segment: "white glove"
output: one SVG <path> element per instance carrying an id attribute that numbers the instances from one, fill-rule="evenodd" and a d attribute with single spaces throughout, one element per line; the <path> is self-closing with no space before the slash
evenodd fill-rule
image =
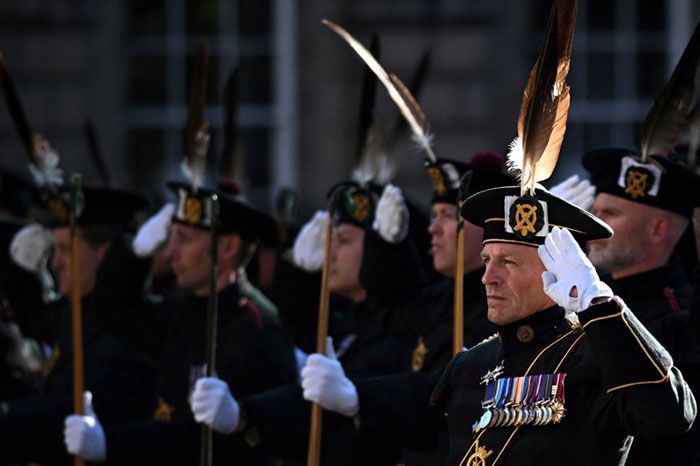
<path id="1" fill-rule="evenodd" d="M 293 258 L 295 265 L 308 272 L 316 272 L 321 270 L 323 264 L 326 227 L 329 220 L 329 215 L 327 211 L 317 211 L 309 222 L 305 224 L 299 233 L 294 243 L 293 250 Z"/>
<path id="2" fill-rule="evenodd" d="M 595 298 L 602 297 L 612 297 L 613 293 L 609 286 L 600 280 L 593 266 L 568 230 L 554 227 L 545 240 L 545 244 L 538 247 L 538 254 L 547 270 L 541 274 L 545 293 L 554 301 L 568 311 L 579 312 L 588 309 Z M 571 297 L 575 286 L 578 297 Z"/>
<path id="3" fill-rule="evenodd" d="M 196 421 L 207 425 L 217 432 L 227 434 L 233 433 L 239 423 L 240 415 L 239 405 L 233 397 L 226 382 L 220 379 L 214 377 L 200 378 L 196 383 L 194 391 L 191 398 L 191 408 Z"/>
<path id="4" fill-rule="evenodd" d="M 332 340 L 329 336 L 327 346 L 328 357 L 318 354 L 310 355 L 304 368 L 301 373 L 302 379 L 303 396 L 306 400 L 318 403 L 325 409 L 339 413 L 348 417 L 354 416 L 359 410 L 359 401 L 357 391 L 353 383 L 347 378 L 341 365 L 338 361 L 332 344 Z"/>
<path id="5" fill-rule="evenodd" d="M 64 442 L 69 453 L 79 456 L 89 461 L 104 461 L 106 457 L 106 442 L 103 428 L 92 408 L 92 394 L 88 391 L 84 391 L 84 397 L 85 415 L 71 415 L 65 418 Z"/>
<path id="6" fill-rule="evenodd" d="M 586 211 L 590 211 L 594 203 L 596 188 L 587 179 L 581 180 L 577 174 L 572 176 L 551 188 L 549 192 L 577 206 Z"/>
<path id="7" fill-rule="evenodd" d="M 409 216 L 409 211 L 400 188 L 390 184 L 385 187 L 377 205 L 373 227 L 384 240 L 392 244 L 398 243 L 404 240 L 408 234 Z"/>
<path id="8" fill-rule="evenodd" d="M 142 258 L 154 256 L 159 248 L 166 242 L 168 236 L 173 214 L 176 206 L 172 203 L 166 203 L 158 212 L 147 220 L 139 229 L 132 243 L 132 250 L 136 256 Z"/>
<path id="9" fill-rule="evenodd" d="M 10 254 L 13 260 L 17 265 L 30 272 L 37 273 L 46 268 L 52 245 L 52 236 L 51 231 L 38 224 L 30 224 L 20 229 L 14 236 L 10 245 Z"/>

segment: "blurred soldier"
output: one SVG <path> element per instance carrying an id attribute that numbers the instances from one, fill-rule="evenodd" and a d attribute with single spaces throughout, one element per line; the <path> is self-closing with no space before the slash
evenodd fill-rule
<path id="1" fill-rule="evenodd" d="M 352 373 L 365 376 L 392 373 L 402 370 L 411 349 L 410 345 L 393 332 L 389 319 L 387 303 L 409 288 L 423 286 L 425 281 L 409 226 L 409 209 L 399 189 L 391 185 L 382 189 L 372 183 L 364 186 L 356 181 L 337 185 L 333 191 L 331 208 L 333 223 L 329 276 L 329 291 L 353 303 L 348 307 L 354 318 L 354 331 L 333 348 L 331 340 L 329 349 L 337 365 L 339 361 Z M 251 446 L 274 451 L 282 456 L 303 459 L 306 453 L 308 438 L 310 405 L 302 399 L 300 387 L 296 384 L 271 392 L 243 399 L 240 404 L 228 392 L 224 384 L 215 379 L 206 379 L 193 395 L 193 407 L 198 419 L 216 430 L 221 430 L 220 421 L 226 412 L 241 412 L 229 432 L 237 432 Z M 395 464 L 398 458 L 398 450 L 371 436 L 358 436 L 342 418 L 325 415 L 322 456 L 324 464 Z M 297 263 L 307 266 L 323 255 L 323 231 L 329 214 L 319 212 L 302 230 L 295 244 L 294 257 Z M 385 247 L 374 249 L 373 263 L 382 262 L 385 280 L 369 284 L 362 278 L 360 270 L 367 255 L 363 253 L 370 236 L 384 237 Z M 220 387 L 223 392 L 209 387 Z M 233 409 L 222 409 L 223 405 Z"/>
<path id="2" fill-rule="evenodd" d="M 131 254 L 126 233 L 134 224 L 137 213 L 147 205 L 142 197 L 129 192 L 111 189 L 86 187 L 83 191 L 85 205 L 77 223 L 76 243 L 78 251 L 82 305 L 82 319 L 85 387 L 93 393 L 95 408 L 107 424 L 144 417 L 153 403 L 155 369 L 148 359 L 116 336 L 110 324 L 114 316 L 140 303 L 147 266 Z M 24 303 L 15 303 L 13 310 L 24 335 L 36 339 L 52 349 L 44 368 L 46 377 L 40 394 L 14 400 L 4 404 L 0 421 L 0 459 L 21 461 L 35 461 L 48 464 L 69 461 L 62 448 L 61 434 L 64 417 L 72 412 L 73 369 L 70 302 L 71 280 L 69 234 L 62 204 L 55 202 L 51 211 L 50 230 L 35 224 L 20 230 L 12 244 L 11 253 L 14 260 L 28 270 L 37 271 L 46 265 L 46 260 L 52 248 L 51 267 L 56 277 L 61 299 L 39 308 L 30 308 Z"/>
<path id="3" fill-rule="evenodd" d="M 194 421 L 187 399 L 195 383 L 204 373 L 205 328 L 212 262 L 211 257 L 212 193 L 217 195 L 220 208 L 216 284 L 219 308 L 216 353 L 216 374 L 227 383 L 238 397 L 266 390 L 296 379 L 294 358 L 288 339 L 283 333 L 268 302 L 260 299 L 256 290 L 246 284 L 242 272 L 260 237 L 275 229 L 273 220 L 252 207 L 240 197 L 222 189 L 212 190 L 200 187 L 195 191 L 190 183 L 170 183 L 178 201 L 170 217 L 161 214 L 149 226 L 150 231 L 160 231 L 172 220 L 166 254 L 171 261 L 178 286 L 191 294 L 132 312 L 124 318 L 124 328 L 129 330 L 135 343 L 150 344 L 152 351 L 162 350 L 157 388 L 158 404 L 149 420 L 102 427 L 101 418 L 92 413 L 82 416 L 69 416 L 65 422 L 65 441 L 68 451 L 91 461 L 113 464 L 149 465 L 164 464 L 195 464 L 199 454 L 200 429 Z M 215 437 L 214 456 L 217 465 L 226 460 L 225 450 Z M 266 464 L 267 458 L 252 454 L 240 460 L 240 464 Z M 139 249 L 141 256 L 154 252 L 166 235 L 161 235 L 150 242 L 152 249 Z M 149 335 L 155 342 L 147 342 Z"/>
<path id="4" fill-rule="evenodd" d="M 469 164 L 445 160 L 426 165 L 433 185 L 433 217 L 429 228 L 433 266 L 445 278 L 420 290 L 404 291 L 403 298 L 394 303 L 392 309 L 393 328 L 414 346 L 409 358 L 405 363 L 401 374 L 375 378 L 358 377 L 341 367 L 336 367 L 330 358 L 316 354 L 304 372 L 305 398 L 319 403 L 325 408 L 355 419 L 355 426 L 362 434 L 378 437 L 386 444 L 395 444 L 403 449 L 403 461 L 408 465 L 444 463 L 446 448 L 435 436 L 446 431 L 442 419 L 437 418 L 434 423 L 418 424 L 412 414 L 416 405 L 427 405 L 432 389 L 451 357 L 456 251 L 457 214 L 456 207 L 461 175 L 471 170 L 470 189 L 476 191 L 509 183 L 513 179 L 502 173 L 506 163 L 502 156 L 490 153 L 476 153 Z M 483 268 L 478 254 L 482 233 L 481 228 L 465 223 L 464 271 L 464 343 L 470 347 L 493 333 L 493 328 L 486 318 L 485 296 L 480 281 Z M 370 276 L 379 281 L 383 275 L 372 268 L 363 268 L 363 276 Z M 337 387 L 346 387 L 341 393 L 337 393 Z"/>

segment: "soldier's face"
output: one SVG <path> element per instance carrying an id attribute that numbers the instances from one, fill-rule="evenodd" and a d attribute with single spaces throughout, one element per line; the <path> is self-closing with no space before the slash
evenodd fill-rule
<path id="1" fill-rule="evenodd" d="M 455 273 L 456 243 L 457 220 L 456 215 L 456 207 L 448 203 L 437 202 L 432 207 L 431 223 L 428 230 L 431 236 L 431 253 L 435 270 L 445 276 L 454 277 Z M 464 226 L 465 231 L 464 238 L 464 256 L 465 272 L 470 272 L 481 266 L 481 242 L 483 238 L 483 229 L 465 221 Z"/>
<path id="2" fill-rule="evenodd" d="M 350 224 L 343 223 L 333 228 L 332 236 L 329 275 L 329 291 L 350 299 L 356 302 L 362 301 L 366 296 L 366 292 L 360 283 L 359 276 L 362 260 L 365 231 L 361 228 Z"/>
<path id="3" fill-rule="evenodd" d="M 70 232 L 68 227 L 62 227 L 53 229 L 52 235 L 53 253 L 52 251 L 51 267 L 57 279 L 59 292 L 64 296 L 71 296 L 71 261 Z M 79 230 L 76 239 L 78 258 L 78 272 L 80 291 L 82 297 L 94 288 L 97 271 L 109 247 L 108 243 L 94 248 L 81 236 Z"/>
<path id="4" fill-rule="evenodd" d="M 178 287 L 186 290 L 193 291 L 197 294 L 206 294 L 208 290 L 209 279 L 211 267 L 210 253 L 211 237 L 208 231 L 174 223 L 171 227 L 171 237 L 165 252 L 166 256 L 171 262 L 172 270 L 175 275 Z"/>
<path id="5" fill-rule="evenodd" d="M 598 193 L 593 208 L 593 213 L 599 218 L 607 223 L 614 231 L 614 237 L 607 239 L 592 241 L 588 243 L 588 257 L 594 266 L 610 273 L 616 278 L 627 275 L 626 270 L 631 269 L 644 258 L 646 248 L 643 237 L 645 230 L 646 217 L 645 212 L 648 208 L 642 204 L 604 193 Z"/>
<path id="6" fill-rule="evenodd" d="M 488 317 L 490 321 L 498 325 L 511 323 L 554 305 L 553 301 L 544 293 L 541 275 L 545 268 L 537 253 L 537 248 L 514 244 L 500 243 L 489 243 L 484 246 L 481 255 L 485 268 L 485 272 L 482 278 L 482 282 L 485 286 L 488 306 Z"/>

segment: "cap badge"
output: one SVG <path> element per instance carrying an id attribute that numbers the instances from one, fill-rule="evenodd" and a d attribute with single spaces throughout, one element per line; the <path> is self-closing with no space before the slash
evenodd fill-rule
<path id="1" fill-rule="evenodd" d="M 624 189 L 624 193 L 634 199 L 647 196 L 657 196 L 659 191 L 662 172 L 660 168 L 654 164 L 638 162 L 635 158 L 628 156 L 622 158 L 617 185 Z"/>
<path id="2" fill-rule="evenodd" d="M 445 193 L 447 189 L 442 171 L 436 166 L 428 166 L 428 173 L 431 179 L 434 191 L 439 195 L 441 195 Z"/>
<path id="3" fill-rule="evenodd" d="M 371 205 L 369 197 L 365 193 L 359 192 L 354 192 L 352 195 L 353 206 L 352 215 L 357 222 L 362 223 L 367 219 L 370 213 L 370 205 Z"/>
<path id="4" fill-rule="evenodd" d="M 506 231 L 523 238 L 530 238 L 534 236 L 545 236 L 548 230 L 547 214 L 546 203 L 541 202 L 535 198 L 530 196 L 506 196 L 505 201 L 506 227 Z"/>
<path id="5" fill-rule="evenodd" d="M 628 168 L 625 179 L 626 180 L 625 193 L 629 194 L 634 199 L 645 196 L 650 187 L 653 185 L 654 177 L 652 173 L 644 168 L 637 167 L 635 168 Z"/>
<path id="6" fill-rule="evenodd" d="M 201 223 L 202 213 L 202 204 L 201 200 L 196 198 L 188 197 L 185 202 L 185 218 L 188 223 L 193 224 L 197 224 Z"/>

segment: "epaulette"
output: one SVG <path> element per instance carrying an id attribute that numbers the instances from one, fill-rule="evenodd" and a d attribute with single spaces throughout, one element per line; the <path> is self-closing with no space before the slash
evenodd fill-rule
<path id="1" fill-rule="evenodd" d="M 486 338 L 476 345 L 474 347 L 481 345 L 500 338 L 500 334 L 497 332 L 495 332 L 495 333 Z"/>
<path id="2" fill-rule="evenodd" d="M 242 295 L 238 302 L 239 309 L 245 309 L 251 312 L 255 322 L 256 326 L 259 330 L 263 328 L 263 320 L 261 312 L 259 308 L 255 302 L 248 298 Z"/>

